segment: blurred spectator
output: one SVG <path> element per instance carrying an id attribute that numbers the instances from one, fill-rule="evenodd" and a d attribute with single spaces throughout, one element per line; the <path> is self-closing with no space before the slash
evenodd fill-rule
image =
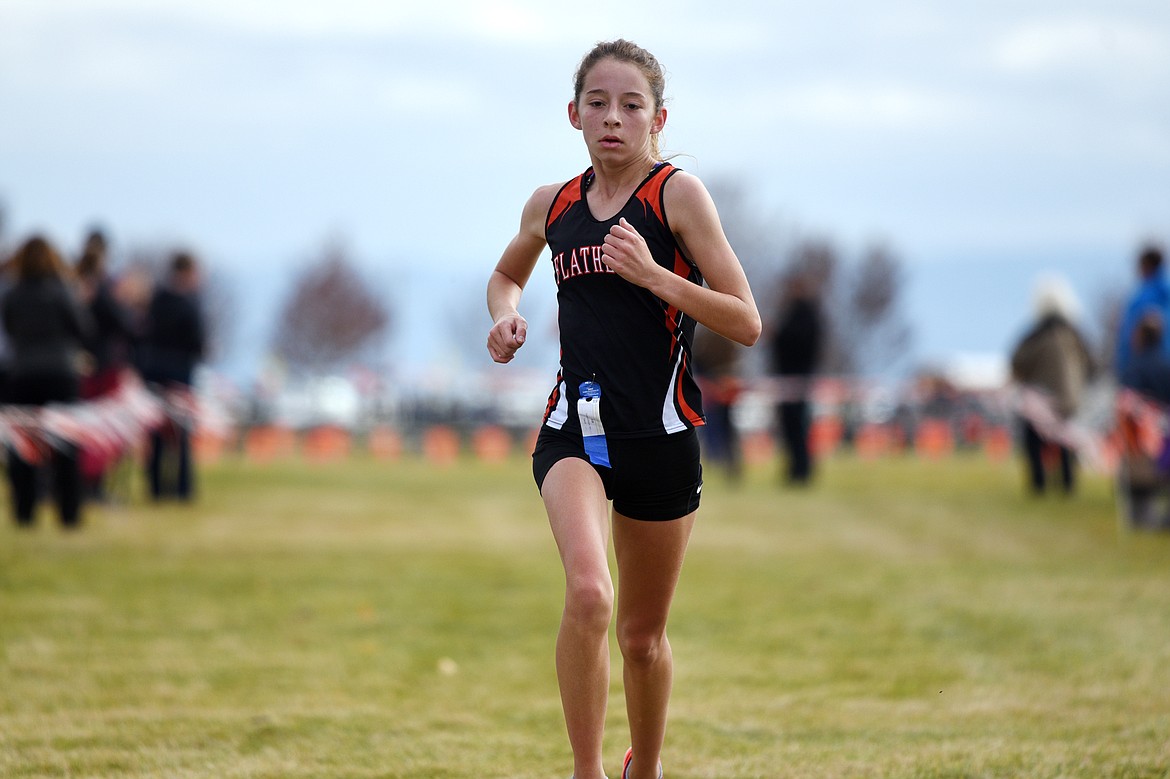
<path id="1" fill-rule="evenodd" d="M 823 325 L 814 283 L 804 275 L 794 274 L 787 279 L 780 320 L 771 342 L 771 365 L 773 373 L 780 378 L 779 387 L 780 398 L 777 408 L 777 419 L 781 445 L 787 456 L 786 479 L 789 484 L 802 485 L 809 483 L 814 472 L 813 457 L 809 444 L 811 425 L 811 402 L 812 378 L 820 358 L 823 340 Z"/>
<path id="2" fill-rule="evenodd" d="M 81 398 L 85 400 L 103 397 L 117 390 L 124 372 L 129 365 L 132 346 L 136 333 L 130 313 L 115 296 L 114 287 L 107 270 L 107 243 L 104 233 L 95 229 L 89 233 L 76 267 L 81 300 L 86 304 L 93 328 L 85 346 L 93 362 L 81 382 Z M 82 447 L 80 457 L 83 485 L 87 496 L 99 499 L 104 497 L 105 473 L 121 453 L 106 446 Z"/>
<path id="3" fill-rule="evenodd" d="M 1165 428 L 1166 415 L 1170 409 L 1170 358 L 1162 348 L 1165 325 L 1158 311 L 1150 310 L 1137 322 L 1132 345 L 1133 350 L 1125 371 L 1119 378 L 1122 384 L 1158 406 L 1148 411 L 1128 398 L 1120 397 L 1118 405 L 1118 432 L 1122 447 L 1118 487 L 1125 518 L 1133 528 L 1163 530 L 1170 529 L 1170 440 Z M 1141 442 L 1160 439 L 1159 451 L 1151 451 Z"/>
<path id="4" fill-rule="evenodd" d="M 194 478 L 190 439 L 194 422 L 189 412 L 194 370 L 205 351 L 205 328 L 199 293 L 201 276 L 197 261 L 190 253 L 178 252 L 172 258 L 165 282 L 155 291 L 148 308 L 140 356 L 140 368 L 143 378 L 167 399 L 171 411 L 169 424 L 152 433 L 147 461 L 147 473 L 152 499 L 175 498 L 186 502 L 194 496 Z"/>
<path id="5" fill-rule="evenodd" d="M 12 352 L 6 401 L 14 405 L 42 406 L 52 403 L 72 403 L 79 399 L 81 353 L 89 331 L 88 318 L 67 284 L 67 270 L 59 254 L 43 237 L 35 236 L 21 246 L 11 261 L 16 283 L 0 301 L 0 313 Z M 42 482 L 42 465 L 46 463 L 61 523 L 65 528 L 76 528 L 80 523 L 81 486 L 77 447 L 63 440 L 46 441 L 37 439 L 19 449 L 12 446 L 7 454 L 15 521 L 22 526 L 32 525 Z"/>
<path id="6" fill-rule="evenodd" d="M 1119 378 L 1121 384 L 1165 406 L 1170 406 L 1170 357 L 1162 348 L 1165 337 L 1165 324 L 1160 312 L 1149 310 L 1138 322 L 1134 330 L 1132 342 L 1132 352 L 1127 362 L 1126 370 Z"/>
<path id="7" fill-rule="evenodd" d="M 1087 343 L 1072 322 L 1076 306 L 1071 290 L 1062 279 L 1046 279 L 1038 285 L 1036 295 L 1036 322 L 1014 349 L 1011 359 L 1012 378 L 1026 387 L 1039 392 L 1044 406 L 1020 417 L 1022 440 L 1032 492 L 1040 495 L 1047 487 L 1045 451 L 1055 451 L 1060 463 L 1061 484 L 1066 495 L 1075 489 L 1075 453 L 1060 439 L 1060 429 L 1078 410 L 1084 389 L 1093 374 L 1093 366 Z"/>
<path id="8" fill-rule="evenodd" d="M 1170 321 L 1170 287 L 1167 283 L 1163 263 L 1163 254 L 1160 247 L 1149 243 L 1139 252 L 1137 268 L 1140 281 L 1125 307 L 1117 336 L 1115 370 L 1118 377 L 1123 376 L 1129 368 L 1133 353 L 1135 332 L 1143 316 L 1152 311 L 1159 315 L 1163 323 Z M 1170 354 L 1170 332 L 1164 332 L 1160 348 L 1165 354 Z"/>
<path id="9" fill-rule="evenodd" d="M 694 366 L 697 380 L 701 387 L 706 424 L 699 428 L 704 456 L 721 465 L 734 482 L 742 476 L 742 454 L 738 432 L 731 417 L 734 405 L 742 389 L 740 374 L 740 348 L 736 343 L 700 325 L 696 328 L 693 351 Z"/>
<path id="10" fill-rule="evenodd" d="M 0 326 L 0 404 L 9 402 L 6 395 L 11 367 L 12 355 L 12 349 L 9 338 L 5 329 Z M 7 257 L 0 251 L 0 292 L 0 299 L 4 297 L 14 284 L 15 268 L 15 254 Z"/>
<path id="11" fill-rule="evenodd" d="M 133 345 L 138 335 L 130 310 L 121 301 L 108 269 L 108 252 L 106 239 L 100 231 L 94 229 L 88 236 L 76 268 L 81 297 L 89 309 L 94 325 L 87 347 L 94 361 L 91 384 L 109 383 L 108 374 L 119 372 L 130 365 Z M 85 387 L 83 382 L 83 395 L 95 396 L 103 393 Z"/>

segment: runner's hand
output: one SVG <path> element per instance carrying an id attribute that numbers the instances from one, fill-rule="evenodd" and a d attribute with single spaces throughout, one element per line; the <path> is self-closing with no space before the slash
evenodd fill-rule
<path id="1" fill-rule="evenodd" d="M 526 320 L 518 314 L 511 314 L 500 317 L 490 330 L 487 342 L 488 351 L 494 361 L 503 364 L 510 362 L 514 357 L 516 352 L 524 343 L 526 338 L 527 324 Z"/>

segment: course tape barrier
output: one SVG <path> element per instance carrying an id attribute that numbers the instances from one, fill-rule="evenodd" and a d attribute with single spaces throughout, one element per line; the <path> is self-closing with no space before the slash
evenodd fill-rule
<path id="1" fill-rule="evenodd" d="M 41 406 L 0 405 L 0 446 L 8 447 L 28 462 L 42 462 L 52 448 L 67 446 L 116 452 L 138 445 L 151 432 L 169 424 L 226 435 L 235 425 L 221 409 L 209 406 L 187 388 L 147 386 L 135 372 L 126 371 L 110 394 L 79 402 Z M 1152 454 L 1160 453 L 1170 427 L 1168 410 L 1130 390 L 1100 382 L 1089 391 L 1079 413 L 1070 418 L 1060 416 L 1050 396 L 1037 388 L 1013 384 L 976 393 L 983 407 L 1002 420 L 1014 417 L 1028 420 L 1045 439 L 1072 448 L 1088 468 L 1113 473 L 1119 460 L 1118 420 L 1136 420 L 1141 439 Z M 757 403 L 776 404 L 786 401 L 811 400 L 816 405 L 840 410 L 844 404 L 871 395 L 879 385 L 865 380 L 830 377 L 805 378 L 764 377 L 742 380 L 721 380 L 717 395 L 725 402 L 738 403 L 750 394 Z M 945 415 L 932 417 L 913 389 L 893 394 L 904 399 L 912 408 L 919 407 L 918 421 L 948 421 Z M 715 388 L 708 382 L 705 392 Z"/>
<path id="2" fill-rule="evenodd" d="M 195 394 L 184 388 L 148 387 L 135 373 L 127 371 L 120 378 L 115 389 L 101 397 L 70 403 L 55 403 L 39 406 L 7 404 L 0 407 L 0 444 L 16 453 L 22 459 L 33 464 L 44 462 L 53 449 L 68 447 L 113 452 L 119 452 L 140 444 L 150 432 L 172 422 L 191 429 L 196 423 L 215 418 L 205 411 Z"/>

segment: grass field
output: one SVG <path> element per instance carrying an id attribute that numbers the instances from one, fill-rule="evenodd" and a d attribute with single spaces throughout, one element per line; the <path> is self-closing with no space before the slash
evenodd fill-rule
<path id="1" fill-rule="evenodd" d="M 525 458 L 497 466 L 468 463 L 438 469 L 408 458 L 398 463 L 257 466 L 233 461 L 206 470 L 198 506 L 155 508 L 139 501 L 92 511 L 82 533 L 62 534 L 48 512 L 31 533 L 0 522 L 0 777 L 567 777 L 571 769 L 551 659 L 563 579 Z M 753 470 L 739 487 L 711 472 L 671 625 L 677 680 L 664 760 L 669 779 L 768 777 L 1170 777 L 1170 537 L 1120 532 L 1109 481 L 1088 475 L 1075 499 L 1027 499 L 1015 464 L 995 464 L 980 457 L 869 462 L 843 457 L 827 462 L 819 486 L 803 493 L 781 490 L 771 467 Z M 612 778 L 627 744 L 619 673 L 615 673 L 606 755 Z"/>

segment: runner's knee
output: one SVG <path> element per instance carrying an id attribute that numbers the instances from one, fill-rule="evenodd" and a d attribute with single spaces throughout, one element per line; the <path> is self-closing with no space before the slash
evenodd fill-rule
<path id="1" fill-rule="evenodd" d="M 582 577 L 571 582 L 567 586 L 565 602 L 565 618 L 584 629 L 594 631 L 607 631 L 611 620 L 614 597 L 612 583 L 599 579 Z"/>
<path id="2" fill-rule="evenodd" d="M 650 664 L 658 659 L 665 644 L 665 632 L 656 626 L 619 625 L 617 633 L 618 643 L 623 657 L 626 662 L 632 664 Z"/>

